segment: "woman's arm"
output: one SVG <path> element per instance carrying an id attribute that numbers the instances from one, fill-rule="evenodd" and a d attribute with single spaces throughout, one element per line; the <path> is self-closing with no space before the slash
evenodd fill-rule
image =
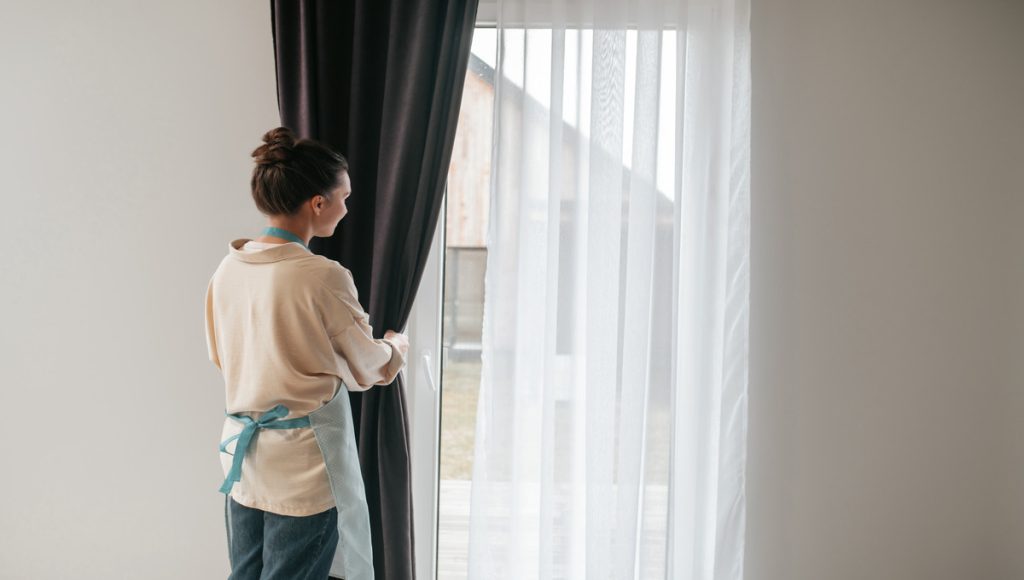
<path id="1" fill-rule="evenodd" d="M 403 335 L 389 330 L 383 339 L 373 339 L 373 330 L 368 321 L 369 315 L 362 309 L 351 272 L 335 263 L 325 276 L 324 283 L 327 293 L 323 310 L 325 327 L 335 351 L 344 358 L 358 384 L 349 386 L 351 390 L 366 390 L 375 385 L 386 385 L 393 382 L 399 371 L 405 366 L 408 349 L 408 339 Z"/>
<path id="2" fill-rule="evenodd" d="M 218 352 L 214 324 L 213 285 L 213 277 L 211 276 L 206 293 L 205 320 L 207 346 L 209 359 L 213 362 L 218 369 L 221 369 L 221 365 Z"/>

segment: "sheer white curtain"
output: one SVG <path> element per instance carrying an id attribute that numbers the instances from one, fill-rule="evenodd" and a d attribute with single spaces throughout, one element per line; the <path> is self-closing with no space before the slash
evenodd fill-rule
<path id="1" fill-rule="evenodd" d="M 740 579 L 743 575 L 748 316 L 750 71 L 749 66 L 749 0 L 665 1 L 499 1 L 493 154 L 483 334 L 483 359 L 470 512 L 469 579 L 542 578 L 587 579 Z"/>

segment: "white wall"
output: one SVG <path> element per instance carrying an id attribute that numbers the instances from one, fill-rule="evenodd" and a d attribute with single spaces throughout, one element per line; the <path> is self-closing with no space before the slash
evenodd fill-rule
<path id="1" fill-rule="evenodd" d="M 1024 577 L 1024 420 L 1024 339 L 1024 236 L 1017 227 L 1024 215 L 1024 78 L 1024 3 L 1010 1 L 754 0 L 753 230 L 751 425 L 747 577 L 751 580 L 1007 579 Z M 278 121 L 268 7 L 262 2 L 7 2 L 0 24 L 0 103 L 5 131 L 0 143 L 5 244 L 0 292 L 0 383 L 7 411 L 0 425 L 0 578 L 213 578 L 227 575 L 217 442 L 224 403 L 219 373 L 206 359 L 201 307 L 206 281 L 233 237 L 255 234 L 263 223 L 248 197 L 249 153 Z"/>
<path id="2" fill-rule="evenodd" d="M 752 285 L 748 546 L 747 577 L 751 580 L 948 580 L 1024 578 L 1024 497 L 1022 329 L 1024 173 L 1024 2 L 991 0 L 753 0 Z"/>
<path id="3" fill-rule="evenodd" d="M 3 243 L 0 312 L 0 378 L 5 412 L 0 424 L 0 578 L 224 578 L 228 572 L 218 447 L 224 402 L 220 374 L 206 358 L 202 308 L 206 283 L 233 237 L 256 234 L 263 223 L 249 196 L 250 153 L 278 122 L 269 4 L 240 0 L 153 2 L 4 2 L 0 26 L 0 86 Z"/>

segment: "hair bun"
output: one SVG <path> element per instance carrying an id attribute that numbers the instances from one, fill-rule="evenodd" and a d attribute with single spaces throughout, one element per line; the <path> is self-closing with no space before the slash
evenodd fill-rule
<path id="1" fill-rule="evenodd" d="M 271 130 L 265 133 L 262 138 L 264 144 L 255 149 L 252 154 L 258 165 L 269 166 L 287 162 L 291 156 L 297 140 L 295 135 L 289 128 L 281 126 Z"/>

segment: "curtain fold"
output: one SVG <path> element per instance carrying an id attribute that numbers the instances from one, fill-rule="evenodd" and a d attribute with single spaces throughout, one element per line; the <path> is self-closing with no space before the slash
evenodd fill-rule
<path id="1" fill-rule="evenodd" d="M 471 580 L 510 578 L 736 580 L 743 578 L 744 482 L 746 449 L 747 325 L 749 306 L 749 0 L 497 0 L 498 36 L 481 381 L 472 479 L 468 573 Z"/>
<path id="2" fill-rule="evenodd" d="M 302 137 L 315 138 L 343 153 L 349 159 L 352 194 L 348 201 L 349 213 L 331 238 L 313 238 L 310 250 L 338 261 L 353 272 L 361 302 L 379 339 L 387 329 L 405 329 L 440 211 L 477 10 L 477 0 L 424 0 L 402 3 L 379 0 L 271 0 L 271 8 L 280 122 Z M 370 515 L 375 573 L 378 580 L 415 579 L 412 494 L 404 376 L 391 385 L 350 394 Z"/>

